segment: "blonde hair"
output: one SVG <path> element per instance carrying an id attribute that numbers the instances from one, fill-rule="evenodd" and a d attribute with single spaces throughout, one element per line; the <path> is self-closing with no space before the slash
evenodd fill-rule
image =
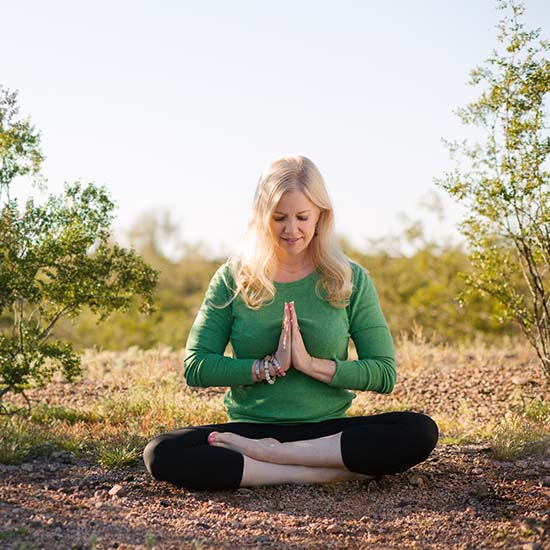
<path id="1" fill-rule="evenodd" d="M 234 283 L 234 294 L 229 303 L 240 294 L 248 307 L 257 311 L 266 302 L 273 299 L 275 295 L 273 280 L 277 266 L 275 252 L 275 238 L 271 231 L 270 224 L 271 217 L 281 198 L 286 193 L 296 190 L 300 191 L 321 210 L 316 229 L 316 234 L 310 243 L 312 260 L 322 274 L 316 286 L 316 294 L 336 308 L 343 308 L 348 305 L 352 289 L 352 271 L 349 261 L 343 252 L 334 234 L 334 217 L 333 208 L 321 174 L 312 161 L 302 156 L 286 156 L 274 160 L 264 169 L 258 182 L 253 204 L 253 212 L 238 253 L 230 258 L 231 269 Z"/>

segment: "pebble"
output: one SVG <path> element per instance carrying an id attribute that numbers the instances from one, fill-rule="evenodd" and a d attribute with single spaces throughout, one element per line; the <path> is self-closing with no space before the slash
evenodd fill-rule
<path id="1" fill-rule="evenodd" d="M 492 487 L 488 484 L 483 482 L 474 486 L 470 492 L 471 495 L 475 496 L 480 499 L 485 499 L 493 496 L 494 492 Z"/>
<path id="2" fill-rule="evenodd" d="M 29 472 L 33 470 L 33 468 L 32 464 L 26 463 L 25 463 L 21 465 L 21 469 L 24 471 L 25 471 Z"/>
<path id="3" fill-rule="evenodd" d="M 525 385 L 529 383 L 531 381 L 529 377 L 519 376 L 513 376 L 511 380 L 513 384 L 518 385 Z"/>
<path id="4" fill-rule="evenodd" d="M 245 518 L 241 521 L 241 525 L 248 527 L 257 525 L 262 523 L 262 519 L 255 517 L 247 517 L 249 518 Z"/>
<path id="5" fill-rule="evenodd" d="M 473 468 L 471 471 L 472 474 L 475 475 L 479 475 L 483 473 L 483 469 L 479 468 Z"/>
<path id="6" fill-rule="evenodd" d="M 422 486 L 425 482 L 423 478 L 419 476 L 411 476 L 408 481 L 409 481 L 409 484 L 415 486 Z"/>
<path id="7" fill-rule="evenodd" d="M 527 543 L 522 546 L 522 550 L 541 550 L 544 548 L 539 543 L 533 542 L 529 542 L 531 543 Z"/>
<path id="8" fill-rule="evenodd" d="M 341 526 L 335 523 L 330 525 L 329 525 L 326 530 L 328 533 L 333 534 L 337 534 L 342 532 L 342 530 Z"/>
<path id="9" fill-rule="evenodd" d="M 127 492 L 124 487 L 118 484 L 116 484 L 109 490 L 108 494 L 113 497 L 115 496 L 118 497 L 124 496 Z"/>

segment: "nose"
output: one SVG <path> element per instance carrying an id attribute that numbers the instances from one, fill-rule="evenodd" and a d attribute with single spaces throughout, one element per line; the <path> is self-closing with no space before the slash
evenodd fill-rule
<path id="1" fill-rule="evenodd" d="M 295 233 L 298 227 L 298 220 L 294 220 L 290 219 L 292 220 L 287 221 L 285 232 L 289 235 L 293 236 Z"/>

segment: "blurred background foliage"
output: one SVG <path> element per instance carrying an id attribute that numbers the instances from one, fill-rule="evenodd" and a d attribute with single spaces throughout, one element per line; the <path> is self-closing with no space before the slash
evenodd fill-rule
<path id="1" fill-rule="evenodd" d="M 436 226 L 444 217 L 440 202 L 434 194 L 429 201 L 420 204 L 424 222 L 406 219 L 400 234 L 367 242 L 362 250 L 353 247 L 345 237 L 339 238 L 345 253 L 368 270 L 376 285 L 384 313 L 395 337 L 409 336 L 421 333 L 431 341 L 452 343 L 482 340 L 493 342 L 503 336 L 514 336 L 520 334 L 515 326 L 503 318 L 499 321 L 499 305 L 490 298 L 467 293 L 461 273 L 468 273 L 469 265 L 464 245 L 442 237 Z M 120 350 L 133 346 L 146 349 L 162 344 L 179 350 L 185 346 L 186 338 L 202 300 L 209 281 L 215 271 L 227 258 L 212 258 L 204 245 L 184 243 L 180 239 L 181 230 L 168 211 L 157 210 L 145 213 L 128 232 L 126 238 L 144 260 L 160 272 L 155 298 L 156 311 L 150 316 L 139 313 L 137 304 L 126 314 L 115 313 L 100 326 L 92 312 L 84 312 L 75 321 L 63 320 L 56 329 L 56 336 L 71 341 L 76 349 L 90 348 Z M 428 230 L 428 218 L 435 218 L 434 228 Z"/>

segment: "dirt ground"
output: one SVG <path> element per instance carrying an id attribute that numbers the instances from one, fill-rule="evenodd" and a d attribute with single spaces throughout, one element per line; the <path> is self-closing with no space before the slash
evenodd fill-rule
<path id="1" fill-rule="evenodd" d="M 550 548 L 550 453 L 510 462 L 492 460 L 490 450 L 481 446 L 447 446 L 438 447 L 426 463 L 406 473 L 389 476 L 368 483 L 353 481 L 321 486 L 280 486 L 224 492 L 192 492 L 153 481 L 141 466 L 130 469 L 111 471 L 75 459 L 61 451 L 48 461 L 37 461 L 16 466 L 1 466 L 0 514 L 3 536 L 0 547 L 8 549 L 86 549 L 90 548 L 149 549 L 329 548 L 440 549 L 514 548 L 529 549 Z"/>
<path id="2" fill-rule="evenodd" d="M 440 444 L 426 462 L 402 474 L 386 476 L 370 482 L 354 481 L 319 486 L 280 486 L 222 492 L 194 492 L 153 481 L 141 464 L 121 470 L 108 470 L 63 451 L 54 452 L 53 457 L 14 465 L 0 465 L 0 549 L 9 549 L 209 549 L 274 548 L 305 549 L 461 549 L 498 548 L 532 550 L 550 549 L 550 448 L 542 454 L 509 461 L 497 460 L 489 445 Z M 400 405 L 411 403 L 415 409 L 443 418 L 443 413 L 472 416 L 467 421 L 480 425 L 506 413 L 515 394 L 550 396 L 550 381 L 544 378 L 534 358 L 517 352 L 493 352 L 477 357 L 441 351 L 429 358 L 412 349 L 401 351 L 402 372 L 392 399 Z M 389 396 L 366 395 L 373 408 Z M 416 363 L 430 364 L 431 368 L 415 368 Z"/>

